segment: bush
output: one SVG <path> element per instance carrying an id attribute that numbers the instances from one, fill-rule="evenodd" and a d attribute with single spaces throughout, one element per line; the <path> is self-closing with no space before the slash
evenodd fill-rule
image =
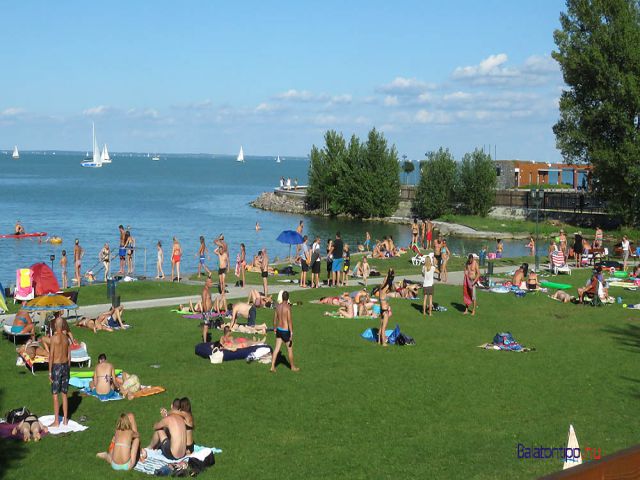
<path id="1" fill-rule="evenodd" d="M 451 211 L 451 205 L 454 200 L 456 173 L 456 163 L 450 151 L 441 147 L 437 152 L 428 152 L 426 161 L 420 163 L 420 178 L 413 204 L 414 213 L 421 218 L 436 218 Z"/>

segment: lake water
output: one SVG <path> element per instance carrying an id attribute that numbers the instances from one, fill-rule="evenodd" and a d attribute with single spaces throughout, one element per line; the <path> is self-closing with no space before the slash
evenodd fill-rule
<path id="1" fill-rule="evenodd" d="M 80 167 L 85 153 L 63 152 L 50 153 L 22 152 L 19 160 L 12 160 L 10 155 L 1 154 L 0 201 L 3 215 L 0 220 L 0 231 L 11 234 L 16 220 L 20 219 L 27 232 L 41 231 L 64 238 L 62 245 L 53 245 L 33 239 L 0 239 L 0 280 L 6 287 L 15 282 L 15 270 L 43 260 L 49 264 L 50 254 L 56 255 L 54 270 L 59 273 L 58 262 L 62 248 L 72 255 L 74 238 L 78 238 L 85 251 L 83 272 L 98 264 L 98 253 L 104 242 L 109 242 L 113 254 L 118 246 L 118 224 L 129 226 L 137 244 L 136 273 L 143 274 L 146 248 L 146 274 L 155 275 L 155 243 L 161 239 L 165 248 L 165 273 L 170 270 L 169 258 L 172 236 L 178 237 L 185 253 L 182 264 L 183 273 L 197 271 L 198 237 L 204 234 L 212 251 L 211 240 L 220 233 L 224 233 L 234 261 L 240 242 L 245 242 L 249 256 L 266 245 L 272 258 L 287 256 L 289 247 L 274 240 L 282 230 L 295 228 L 302 218 L 305 222 L 305 234 L 318 235 L 325 241 L 339 230 L 348 244 L 362 242 L 367 229 L 375 239 L 391 234 L 399 245 L 405 245 L 410 241 L 409 227 L 382 223 L 340 220 L 311 216 L 307 217 L 256 210 L 247 204 L 262 192 L 272 190 L 281 176 L 297 178 L 300 184 L 306 184 L 308 159 L 286 159 L 278 165 L 272 157 L 247 157 L 244 164 L 235 161 L 235 157 L 219 155 L 161 155 L 161 161 L 154 161 L 140 154 L 112 154 L 113 163 L 98 169 Z M 481 244 L 494 242 L 451 238 L 449 244 L 454 253 L 476 252 Z M 525 241 L 505 242 L 505 256 L 526 254 Z M 255 232 L 255 222 L 261 223 L 262 231 Z M 213 255 L 209 268 L 215 264 Z"/>

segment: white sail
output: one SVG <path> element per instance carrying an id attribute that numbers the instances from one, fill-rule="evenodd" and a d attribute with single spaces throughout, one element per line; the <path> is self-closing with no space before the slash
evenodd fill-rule
<path id="1" fill-rule="evenodd" d="M 12 156 L 13 159 L 19 159 L 19 154 L 17 146 L 14 146 L 14 148 Z"/>
<path id="2" fill-rule="evenodd" d="M 570 425 L 566 452 L 568 453 L 564 461 L 563 470 L 582 464 L 582 460 L 578 442 L 573 426 L 574 425 Z M 574 457 L 573 454 L 578 455 Z M 570 454 L 567 452 L 571 452 Z"/>
<path id="3" fill-rule="evenodd" d="M 281 160 L 279 156 L 277 156 L 276 163 L 281 163 Z"/>
<path id="4" fill-rule="evenodd" d="M 243 148 L 241 145 L 239 153 L 237 157 L 237 161 L 240 162 L 244 162 L 244 155 Z"/>
<path id="5" fill-rule="evenodd" d="M 154 161 L 159 161 L 160 159 L 159 155 L 157 154 L 155 154 L 151 159 Z"/>
<path id="6" fill-rule="evenodd" d="M 107 147 L 107 146 L 105 143 L 104 145 L 101 156 L 101 162 L 104 163 L 111 163 L 111 161 Z"/>
<path id="7" fill-rule="evenodd" d="M 92 122 L 92 134 L 93 138 L 92 153 L 92 157 L 82 162 L 80 166 L 92 168 L 97 168 L 102 167 L 102 162 L 101 153 L 96 139 L 95 130 L 95 126 Z"/>

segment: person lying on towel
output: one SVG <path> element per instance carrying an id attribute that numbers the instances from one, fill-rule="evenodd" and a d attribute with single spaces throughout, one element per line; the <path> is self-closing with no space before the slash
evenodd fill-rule
<path id="1" fill-rule="evenodd" d="M 95 333 L 99 330 L 103 330 L 111 333 L 115 327 L 125 328 L 122 318 L 124 310 L 123 305 L 118 307 L 111 307 L 108 311 L 101 314 L 96 319 L 91 319 L 83 316 L 76 324 L 76 326 L 92 329 Z"/>
<path id="2" fill-rule="evenodd" d="M 11 334 L 30 334 L 32 340 L 35 340 L 35 327 L 29 312 L 23 308 L 21 308 L 15 316 L 13 322 L 11 329 Z M 23 301 L 21 306 L 25 307 L 27 302 Z"/>
<path id="3" fill-rule="evenodd" d="M 28 442 L 32 440 L 37 443 L 41 438 L 42 434 L 47 433 L 48 431 L 47 427 L 40 422 L 35 414 L 30 414 L 22 420 L 17 426 L 13 428 L 11 434 L 15 436 L 19 434 L 22 438 L 24 442 Z"/>
<path id="4" fill-rule="evenodd" d="M 224 327 L 223 334 L 220 339 L 220 343 L 223 349 L 230 350 L 234 351 L 240 348 L 244 348 L 249 347 L 254 345 L 258 345 L 265 344 L 266 340 L 266 336 L 261 340 L 255 340 L 257 339 L 250 340 L 240 337 L 235 339 L 231 334 L 231 329 L 228 327 Z"/>
<path id="5" fill-rule="evenodd" d="M 101 353 L 98 358 L 98 364 L 95 369 L 92 382 L 91 380 L 89 386 L 97 395 L 108 395 L 114 390 L 119 389 L 122 385 L 122 381 L 116 377 L 115 371 L 113 365 L 107 361 L 106 354 Z"/>
<path id="6" fill-rule="evenodd" d="M 39 341 L 29 340 L 27 343 L 16 348 L 16 352 L 20 355 L 27 356 L 33 360 L 37 356 L 44 357 L 48 358 L 49 354 L 48 350 L 43 347 Z"/>

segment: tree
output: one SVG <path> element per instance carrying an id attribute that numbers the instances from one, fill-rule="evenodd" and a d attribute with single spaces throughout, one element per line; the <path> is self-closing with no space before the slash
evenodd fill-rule
<path id="1" fill-rule="evenodd" d="M 325 133 L 325 145 L 323 149 L 319 149 L 314 145 L 311 152 L 308 177 L 307 202 L 310 208 L 320 208 L 327 204 L 330 213 L 335 214 L 341 213 L 340 203 L 338 202 L 337 187 L 336 180 L 345 169 L 346 155 L 346 144 L 343 136 L 335 131 L 331 130 Z"/>
<path id="2" fill-rule="evenodd" d="M 495 200 L 495 191 L 497 180 L 496 167 L 489 154 L 487 154 L 477 148 L 474 152 L 465 154 L 458 170 L 457 199 L 463 203 L 468 212 L 474 215 L 486 216 L 493 205 Z"/>
<path id="3" fill-rule="evenodd" d="M 620 214 L 627 224 L 640 224 L 640 195 L 638 191 L 640 179 L 640 7 L 637 0 L 567 0 L 567 12 L 560 15 L 561 29 L 554 32 L 554 39 L 558 49 L 551 54 L 560 65 L 564 79 L 569 89 L 562 92 L 560 100 L 560 119 L 553 128 L 558 147 L 567 161 L 592 164 L 592 190 L 607 201 L 612 213 Z"/>
<path id="4" fill-rule="evenodd" d="M 402 169 L 405 174 L 405 184 L 408 183 L 408 175 L 413 172 L 415 168 L 413 164 L 413 162 L 409 161 L 406 160 L 406 155 L 403 155 L 404 161 L 402 165 Z"/>
<path id="5" fill-rule="evenodd" d="M 414 213 L 420 217 L 425 218 L 437 218 L 451 211 L 451 205 L 454 199 L 456 172 L 456 164 L 452 155 L 448 149 L 441 148 L 435 152 L 427 152 L 427 160 L 421 163 L 420 178 L 413 204 Z"/>

